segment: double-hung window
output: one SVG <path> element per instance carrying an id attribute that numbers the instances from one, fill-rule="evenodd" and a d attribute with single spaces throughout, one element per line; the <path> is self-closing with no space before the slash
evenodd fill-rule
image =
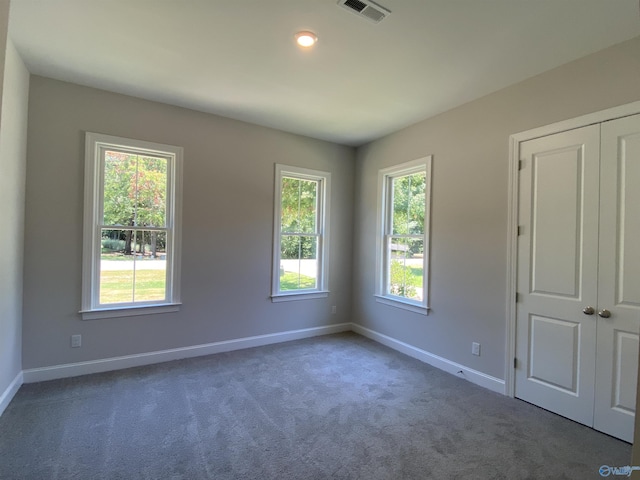
<path id="1" fill-rule="evenodd" d="M 182 148 L 93 133 L 86 133 L 83 268 L 82 317 L 86 319 L 176 311 L 180 302 L 179 291 L 180 213 Z"/>
<path id="2" fill-rule="evenodd" d="M 328 262 L 330 173 L 276 164 L 275 181 L 274 232 L 272 294 L 272 301 L 300 300 L 306 298 L 326 297 L 328 293 Z"/>
<path id="3" fill-rule="evenodd" d="M 425 314 L 428 309 L 428 270 L 431 157 L 429 156 L 417 160 L 381 170 L 379 174 L 379 202 L 378 245 L 376 277 L 376 296 L 378 301 L 394 306 Z"/>

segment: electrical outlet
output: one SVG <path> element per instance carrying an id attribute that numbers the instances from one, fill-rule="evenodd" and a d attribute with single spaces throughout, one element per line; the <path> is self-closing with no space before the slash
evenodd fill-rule
<path id="1" fill-rule="evenodd" d="M 336 305 L 332 306 L 331 312 L 332 314 L 336 314 L 336 306 L 334 306 Z"/>
<path id="2" fill-rule="evenodd" d="M 472 342 L 472 353 L 473 355 L 480 356 L 480 344 L 476 342 Z"/>
<path id="3" fill-rule="evenodd" d="M 71 336 L 71 347 L 74 348 L 81 347 L 82 342 L 82 338 L 81 335 L 77 334 Z"/>

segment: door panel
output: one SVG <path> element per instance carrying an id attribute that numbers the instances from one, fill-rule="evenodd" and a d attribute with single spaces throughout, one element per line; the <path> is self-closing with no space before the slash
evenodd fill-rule
<path id="1" fill-rule="evenodd" d="M 600 126 L 594 125 L 525 142 L 520 145 L 520 158 L 524 160 L 524 166 L 520 173 L 519 224 L 524 228 L 518 239 L 518 293 L 516 336 L 516 353 L 518 360 L 516 371 L 516 396 L 572 419 L 589 425 L 593 423 L 596 330 L 597 316 L 584 314 L 582 309 L 588 306 L 596 307 L 597 295 Z"/>
<path id="2" fill-rule="evenodd" d="M 578 361 L 580 329 L 580 325 L 574 322 L 531 315 L 529 322 L 529 341 L 528 378 L 549 387 L 559 389 L 577 396 Z M 548 355 L 548 352 L 556 352 L 556 355 Z"/>
<path id="3" fill-rule="evenodd" d="M 640 179 L 640 124 L 639 131 L 618 137 L 618 179 L 619 189 L 617 197 L 617 212 L 620 217 L 617 227 L 617 231 L 619 252 L 617 256 L 617 303 L 631 306 L 640 307 L 640 249 L 637 242 L 640 238 L 640 190 L 638 182 Z M 626 119 L 625 123 L 631 123 L 634 119 Z M 606 126 L 613 129 L 617 124 Z"/>
<path id="4" fill-rule="evenodd" d="M 614 401 L 611 403 L 613 408 L 627 414 L 634 414 L 636 403 L 636 382 L 630 382 L 628 379 L 637 378 L 638 368 L 637 361 L 639 349 L 639 336 L 629 332 L 614 331 L 615 344 L 614 359 L 614 376 L 613 383 Z"/>
<path id="5" fill-rule="evenodd" d="M 600 237 L 598 308 L 610 310 L 610 318 L 598 318 L 597 342 L 598 362 L 596 376 L 596 391 L 594 425 L 596 429 L 631 442 L 633 434 L 638 364 L 638 335 L 640 331 L 640 189 L 640 115 L 603 123 L 602 131 Z"/>
<path id="6" fill-rule="evenodd" d="M 581 220 L 583 215 L 582 194 L 582 145 L 573 145 L 567 148 L 538 153 L 533 156 L 532 240 L 531 244 L 532 256 L 530 277 L 531 293 L 575 298 L 579 297 L 580 269 Z"/>

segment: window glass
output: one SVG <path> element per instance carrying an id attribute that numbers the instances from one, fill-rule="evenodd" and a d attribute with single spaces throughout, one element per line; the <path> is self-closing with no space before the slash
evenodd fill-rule
<path id="1" fill-rule="evenodd" d="M 392 233 L 389 237 L 388 251 L 387 276 L 388 281 L 386 293 L 419 301 L 423 300 L 424 282 L 423 278 L 424 272 L 423 260 L 424 252 L 424 241 L 423 237 L 425 220 L 425 197 L 426 171 L 390 178 L 392 202 L 391 229 Z"/>

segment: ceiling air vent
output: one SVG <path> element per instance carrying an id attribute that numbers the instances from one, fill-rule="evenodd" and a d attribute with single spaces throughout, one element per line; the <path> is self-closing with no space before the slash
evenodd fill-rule
<path id="1" fill-rule="evenodd" d="M 362 0 L 339 0 L 337 4 L 357 15 L 362 17 L 374 23 L 378 23 L 388 16 L 391 12 L 383 7 L 369 0 L 364 1 Z"/>

